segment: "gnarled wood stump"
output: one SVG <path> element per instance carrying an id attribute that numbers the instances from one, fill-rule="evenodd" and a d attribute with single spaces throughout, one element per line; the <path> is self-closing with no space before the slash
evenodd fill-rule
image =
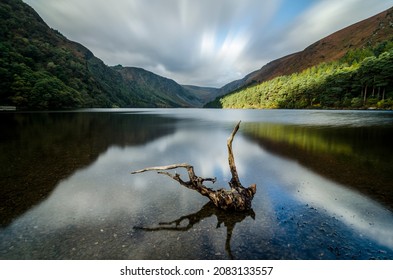
<path id="1" fill-rule="evenodd" d="M 203 183 L 206 181 L 216 182 L 216 178 L 203 178 L 195 175 L 194 168 L 192 165 L 185 163 L 168 165 L 166 166 L 151 167 L 131 172 L 133 174 L 149 171 L 160 171 L 157 173 L 166 175 L 177 181 L 184 187 L 197 191 L 202 195 L 208 197 L 213 204 L 217 207 L 224 210 L 243 211 L 251 209 L 252 204 L 252 200 L 256 192 L 256 185 L 253 184 L 247 188 L 243 187 L 239 180 L 232 149 L 232 144 L 234 137 L 238 130 L 240 125 L 240 120 L 235 127 L 227 141 L 228 155 L 228 161 L 232 177 L 229 182 L 230 190 L 222 189 L 216 190 L 206 187 Z M 175 169 L 178 168 L 185 168 L 188 173 L 189 181 L 183 181 L 178 173 L 172 174 L 163 170 L 168 170 Z"/>

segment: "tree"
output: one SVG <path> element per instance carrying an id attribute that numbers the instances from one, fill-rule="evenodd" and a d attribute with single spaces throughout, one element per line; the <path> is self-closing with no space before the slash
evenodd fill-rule
<path id="1" fill-rule="evenodd" d="M 76 96 L 79 95 L 76 91 L 66 86 L 62 81 L 55 77 L 50 77 L 50 76 L 39 80 L 36 82 L 32 90 L 32 94 L 30 102 L 34 105 L 34 107 L 45 109 L 50 108 L 71 108 L 76 106 L 77 101 Z"/>

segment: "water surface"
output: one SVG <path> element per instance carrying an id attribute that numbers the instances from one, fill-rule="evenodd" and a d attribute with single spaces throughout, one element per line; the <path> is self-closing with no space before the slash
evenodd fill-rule
<path id="1" fill-rule="evenodd" d="M 0 160 L 1 207 L 0 212 L 0 258 L 5 259 L 354 259 L 393 259 L 393 165 L 392 161 L 393 117 L 392 112 L 348 111 L 234 110 L 187 109 L 153 109 L 149 110 L 86 110 L 70 112 L 34 113 L 1 113 Z M 218 177 L 212 188 L 228 187 L 227 182 L 231 176 L 227 161 L 226 140 L 238 120 L 242 120 L 241 127 L 233 142 L 236 163 L 243 186 L 257 183 L 257 193 L 253 202 L 253 210 L 245 213 L 229 213 L 218 210 L 199 194 L 183 187 L 168 177 L 153 172 L 131 175 L 130 171 L 150 166 L 187 162 L 194 165 L 196 174 L 205 177 Z"/>

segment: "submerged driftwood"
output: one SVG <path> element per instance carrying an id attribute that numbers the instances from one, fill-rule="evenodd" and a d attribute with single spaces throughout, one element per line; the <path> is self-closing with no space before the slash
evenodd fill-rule
<path id="1" fill-rule="evenodd" d="M 229 182 L 230 190 L 222 189 L 216 190 L 206 187 L 203 183 L 206 181 L 216 182 L 216 178 L 203 178 L 195 175 L 194 168 L 192 165 L 185 163 L 168 165 L 164 166 L 150 167 L 131 172 L 133 174 L 149 171 L 160 171 L 157 173 L 166 175 L 177 181 L 184 187 L 197 191 L 202 195 L 208 197 L 213 204 L 217 207 L 224 210 L 243 211 L 251 209 L 252 204 L 252 200 L 256 192 L 256 185 L 253 184 L 247 188 L 243 187 L 239 180 L 232 149 L 232 144 L 234 137 L 238 130 L 240 125 L 240 120 L 235 127 L 227 141 L 228 155 L 228 161 L 232 177 Z M 163 170 L 171 170 L 177 168 L 185 168 L 188 173 L 189 181 L 183 181 L 178 173 L 172 174 Z"/>

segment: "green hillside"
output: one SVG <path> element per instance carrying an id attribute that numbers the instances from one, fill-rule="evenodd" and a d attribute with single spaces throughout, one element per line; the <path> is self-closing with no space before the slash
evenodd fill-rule
<path id="1" fill-rule="evenodd" d="M 146 99 L 149 98 L 150 103 L 160 107 L 200 107 L 204 105 L 204 103 L 198 95 L 193 93 L 177 83 L 173 80 L 165 78 L 143 69 L 134 67 L 123 67 L 119 65 L 111 68 L 120 73 L 123 79 L 129 87 L 133 87 L 139 92 L 143 92 Z"/>
<path id="2" fill-rule="evenodd" d="M 1 0 L 0 5 L 0 106 L 15 106 L 21 109 L 58 109 L 88 107 L 189 107 L 203 104 L 196 97 L 173 81 L 150 73 L 149 78 L 153 79 L 153 83 L 146 81 L 145 71 L 141 69 L 145 80 L 141 80 L 137 77 L 133 80 L 125 79 L 119 69 L 108 67 L 90 51 L 80 44 L 70 41 L 58 32 L 50 28 L 31 7 L 19 0 Z M 168 95 L 168 89 L 177 88 L 175 95 Z M 152 84 L 157 84 L 158 79 L 161 87 L 155 89 Z"/>
<path id="3" fill-rule="evenodd" d="M 322 63 L 297 73 L 277 77 L 259 84 L 242 89 L 217 99 L 206 106 L 211 107 L 234 108 L 350 108 L 368 108 L 393 109 L 393 41 L 389 40 L 381 43 L 374 47 L 349 50 L 343 58 L 332 62 Z"/>
<path id="4" fill-rule="evenodd" d="M 307 47 L 302 51 L 282 57 L 270 62 L 259 69 L 247 75 L 242 79 L 226 86 L 227 90 L 221 97 L 206 106 L 213 107 L 238 108 L 360 108 L 374 107 L 379 108 L 391 108 L 392 90 L 392 71 L 391 64 L 393 29 L 393 7 L 380 13 L 339 30 L 321 39 Z"/>

